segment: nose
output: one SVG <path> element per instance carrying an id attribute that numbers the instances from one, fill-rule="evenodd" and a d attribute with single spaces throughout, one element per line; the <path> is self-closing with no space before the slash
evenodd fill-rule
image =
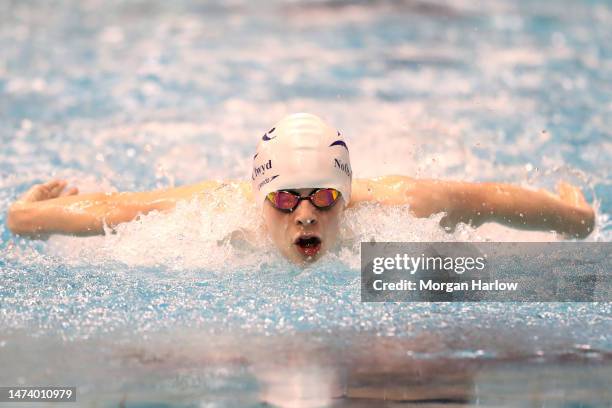
<path id="1" fill-rule="evenodd" d="M 318 217 L 316 208 L 307 200 L 302 200 L 294 211 L 295 217 L 295 221 L 297 225 L 307 226 L 312 225 L 316 223 Z"/>

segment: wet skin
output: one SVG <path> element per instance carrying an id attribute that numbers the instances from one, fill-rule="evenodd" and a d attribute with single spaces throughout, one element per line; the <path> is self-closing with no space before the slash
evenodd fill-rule
<path id="1" fill-rule="evenodd" d="M 293 212 L 287 213 L 278 210 L 266 199 L 264 203 L 263 212 L 264 225 L 273 242 L 285 257 L 294 262 L 301 264 L 313 262 L 318 259 L 335 244 L 339 231 L 340 217 L 344 208 L 344 200 L 341 196 L 332 208 L 323 210 L 316 208 L 309 200 L 302 200 Z M 316 237 L 320 240 L 320 247 L 304 248 L 301 244 L 299 238 Z M 309 188 L 292 190 L 303 196 L 310 194 L 315 189 Z"/>
<path id="2" fill-rule="evenodd" d="M 421 218 L 445 212 L 440 224 L 450 233 L 458 223 L 466 223 L 476 227 L 487 222 L 495 222 L 519 229 L 555 231 L 571 238 L 585 238 L 595 230 L 595 211 L 587 202 L 580 189 L 565 182 L 559 182 L 558 195 L 545 190 L 533 190 L 503 183 L 475 183 L 439 180 L 418 180 L 406 176 L 396 175 L 353 180 L 350 207 L 368 202 L 386 205 L 408 205 L 413 215 Z M 50 234 L 92 235 L 105 233 L 105 227 L 113 227 L 155 210 L 170 211 L 182 200 L 202 199 L 207 200 L 224 186 L 228 186 L 252 200 L 251 183 L 246 181 L 229 182 L 207 181 L 196 184 L 154 191 L 80 194 L 75 187 L 66 189 L 66 180 L 52 180 L 46 183 L 34 185 L 10 206 L 6 220 L 7 227 L 15 234 L 35 238 L 43 238 Z M 318 210 L 308 201 L 302 200 L 294 212 L 289 214 L 278 211 L 267 201 L 263 209 L 263 220 L 273 241 L 282 253 L 291 260 L 302 263 L 315 260 L 334 245 L 337 237 L 339 221 L 345 202 L 340 198 L 338 204 L 326 211 Z M 294 241 L 300 234 L 317 236 L 320 241 L 314 246 L 297 248 Z M 313 189 L 300 189 L 300 195 L 305 196 Z"/>

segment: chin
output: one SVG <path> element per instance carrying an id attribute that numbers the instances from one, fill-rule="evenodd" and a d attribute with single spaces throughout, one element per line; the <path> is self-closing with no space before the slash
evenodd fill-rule
<path id="1" fill-rule="evenodd" d="M 322 257 L 325 251 L 322 247 L 315 255 L 309 256 L 305 256 L 299 252 L 300 251 L 292 247 L 291 254 L 285 254 L 288 259 L 292 262 L 299 265 L 306 265 L 311 264 L 317 261 Z"/>

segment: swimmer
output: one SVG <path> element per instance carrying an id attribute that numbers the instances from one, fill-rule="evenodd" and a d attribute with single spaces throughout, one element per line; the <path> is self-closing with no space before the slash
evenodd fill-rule
<path id="1" fill-rule="evenodd" d="M 10 207 L 7 218 L 7 226 L 13 233 L 35 238 L 56 233 L 78 235 L 104 234 L 104 226 L 113 227 L 155 210 L 170 211 L 179 201 L 208 196 L 226 185 L 234 186 L 236 192 L 254 200 L 260 211 L 265 229 L 276 246 L 285 257 L 296 263 L 312 262 L 334 246 L 339 230 L 341 215 L 345 208 L 368 202 L 376 202 L 385 205 L 408 205 L 415 217 L 426 217 L 444 212 L 440 225 L 449 232 L 462 222 L 476 227 L 489 221 L 521 229 L 554 231 L 573 238 L 584 238 L 593 231 L 596 216 L 579 189 L 567 183 L 560 182 L 557 195 L 544 190 L 535 191 L 507 184 L 414 179 L 406 176 L 395 175 L 366 179 L 353 179 L 348 147 L 340 132 L 313 114 L 299 113 L 284 117 L 259 140 L 253 162 L 252 180 L 229 182 L 205 181 L 194 185 L 143 192 L 78 194 L 77 187 L 68 188 L 65 180 L 54 180 L 34 186 Z"/>

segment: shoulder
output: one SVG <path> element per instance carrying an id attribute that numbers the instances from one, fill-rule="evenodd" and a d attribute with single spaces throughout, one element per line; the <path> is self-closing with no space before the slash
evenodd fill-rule
<path id="1" fill-rule="evenodd" d="M 408 176 L 398 175 L 388 175 L 372 178 L 354 179 L 352 183 L 352 190 L 350 206 L 356 205 L 361 202 L 378 202 L 384 204 L 403 204 L 405 201 L 405 194 L 416 181 Z"/>

